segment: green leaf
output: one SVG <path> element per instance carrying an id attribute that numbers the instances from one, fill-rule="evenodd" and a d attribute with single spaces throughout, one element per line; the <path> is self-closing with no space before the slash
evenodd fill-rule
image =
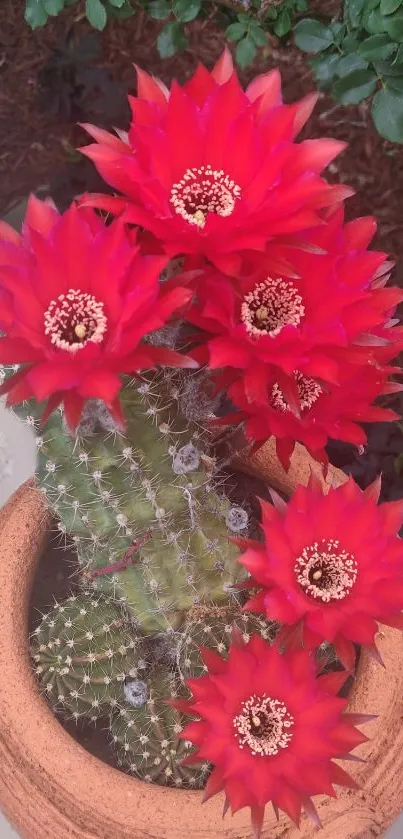
<path id="1" fill-rule="evenodd" d="M 330 23 L 330 28 L 333 34 L 335 40 L 338 42 L 341 40 L 345 33 L 346 29 L 345 25 L 338 21 L 335 21 Z"/>
<path id="2" fill-rule="evenodd" d="M 371 34 L 381 34 L 385 32 L 385 22 L 386 18 L 380 13 L 379 9 L 374 9 L 376 10 L 371 11 L 369 15 L 364 18 L 364 26 L 367 31 Z"/>
<path id="3" fill-rule="evenodd" d="M 173 12 L 176 18 L 182 23 L 186 23 L 195 19 L 200 12 L 201 4 L 201 0 L 173 0 Z"/>
<path id="4" fill-rule="evenodd" d="M 372 117 L 379 134 L 392 142 L 403 143 L 403 96 L 395 92 L 385 89 L 381 89 L 375 94 L 372 105 Z"/>
<path id="5" fill-rule="evenodd" d="M 279 15 L 274 25 L 273 29 L 276 36 L 280 38 L 284 36 L 289 33 L 292 27 L 292 22 L 290 14 L 287 10 L 283 10 Z"/>
<path id="6" fill-rule="evenodd" d="M 398 62 L 394 61 L 383 61 L 375 62 L 374 66 L 379 76 L 399 76 L 403 74 L 403 62 L 396 63 Z"/>
<path id="7" fill-rule="evenodd" d="M 154 1 L 148 4 L 147 10 L 150 15 L 153 19 L 160 20 L 164 20 L 170 16 L 171 10 L 171 4 L 166 1 L 168 0 L 152 0 Z"/>
<path id="8" fill-rule="evenodd" d="M 399 93 L 403 96 L 403 75 L 397 76 L 384 77 L 384 82 L 387 89 Z"/>
<path id="9" fill-rule="evenodd" d="M 315 54 L 328 48 L 333 42 L 333 34 L 330 28 L 325 26 L 317 20 L 309 19 L 303 19 L 297 23 L 294 30 L 295 42 L 297 46 L 303 51 L 310 52 Z"/>
<path id="10" fill-rule="evenodd" d="M 48 15 L 57 16 L 63 9 L 65 5 L 64 0 L 43 0 L 43 4 Z"/>
<path id="11" fill-rule="evenodd" d="M 124 0 L 123 4 L 119 7 L 112 5 L 112 0 L 104 0 L 108 16 L 111 16 L 118 19 L 127 19 L 134 15 L 135 11 L 131 4 L 128 0 Z"/>
<path id="12" fill-rule="evenodd" d="M 42 2 L 42 0 L 27 0 L 25 11 L 25 20 L 32 29 L 35 29 L 42 26 L 46 23 L 48 15 Z"/>
<path id="13" fill-rule="evenodd" d="M 358 28 L 360 24 L 361 20 L 361 16 L 366 4 L 366 0 L 345 0 L 345 17 L 350 24 L 354 28 Z"/>
<path id="14" fill-rule="evenodd" d="M 253 41 L 249 37 L 245 37 L 238 42 L 236 49 L 236 59 L 239 65 L 243 68 L 248 66 L 254 59 L 256 55 L 256 47 Z"/>
<path id="15" fill-rule="evenodd" d="M 376 87 L 377 77 L 375 73 L 370 70 L 356 70 L 335 82 L 332 88 L 333 95 L 343 104 L 347 105 L 352 104 L 358 104 L 373 93 Z"/>
<path id="16" fill-rule="evenodd" d="M 403 42 L 403 12 L 398 12 L 385 18 L 384 17 L 385 22 L 384 27 L 385 31 L 389 34 L 392 39 L 399 42 Z"/>
<path id="17" fill-rule="evenodd" d="M 175 21 L 166 24 L 162 30 L 157 40 L 157 46 L 159 53 L 162 58 L 166 58 L 171 57 L 179 50 L 185 49 L 188 45 L 188 41 L 184 33 L 182 23 Z"/>
<path id="18" fill-rule="evenodd" d="M 337 74 L 340 78 L 347 76 L 351 73 L 356 70 L 362 70 L 368 68 L 368 63 L 365 59 L 360 56 L 356 54 L 350 54 L 340 58 L 337 68 Z"/>
<path id="19" fill-rule="evenodd" d="M 102 3 L 98 0 L 86 0 L 85 6 L 87 19 L 92 26 L 99 30 L 103 30 L 107 22 L 107 15 L 106 10 Z"/>
<path id="20" fill-rule="evenodd" d="M 344 53 L 348 54 L 356 52 L 359 45 L 359 41 L 357 40 L 356 36 L 351 33 L 345 37 L 342 43 L 342 48 Z"/>
<path id="21" fill-rule="evenodd" d="M 258 23 L 252 22 L 249 33 L 249 36 L 257 47 L 263 47 L 267 45 L 267 34 L 263 29 Z"/>
<path id="22" fill-rule="evenodd" d="M 399 47 L 397 53 L 395 57 L 395 62 L 399 63 L 403 63 L 403 44 L 400 46 Z"/>
<path id="23" fill-rule="evenodd" d="M 381 0 L 380 5 L 380 10 L 383 15 L 393 14 L 399 7 L 402 4 L 403 0 Z"/>
<path id="24" fill-rule="evenodd" d="M 388 58 L 394 53 L 397 47 L 397 44 L 392 42 L 388 34 L 385 33 L 371 36 L 363 41 L 358 48 L 358 54 L 368 61 L 382 60 Z"/>
<path id="25" fill-rule="evenodd" d="M 277 19 L 279 13 L 277 8 L 272 6 L 270 6 L 267 11 L 265 17 L 266 20 L 268 20 L 272 21 Z"/>
<path id="26" fill-rule="evenodd" d="M 331 53 L 324 56 L 320 55 L 313 58 L 310 63 L 314 70 L 317 81 L 324 84 L 331 81 L 336 73 L 339 61 L 341 60 L 338 53 Z"/>
<path id="27" fill-rule="evenodd" d="M 108 0 L 109 4 L 119 9 L 120 8 L 125 4 L 125 0 Z"/>
<path id="28" fill-rule="evenodd" d="M 244 35 L 246 31 L 246 25 L 242 22 L 238 21 L 228 26 L 225 32 L 226 38 L 231 41 L 237 41 L 241 39 Z"/>

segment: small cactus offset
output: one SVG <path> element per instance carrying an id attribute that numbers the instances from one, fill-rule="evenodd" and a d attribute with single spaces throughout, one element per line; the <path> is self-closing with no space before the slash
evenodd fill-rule
<path id="1" fill-rule="evenodd" d="M 179 738 L 185 723 L 185 718 L 180 712 L 168 705 L 166 699 L 178 697 L 178 683 L 174 675 L 164 674 L 156 674 L 145 682 L 141 681 L 134 682 L 126 688 L 126 702 L 112 719 L 111 726 L 112 741 L 117 751 L 119 764 L 130 773 L 144 780 L 162 785 L 197 789 L 204 788 L 211 766 L 207 763 L 184 765 L 180 764 L 192 751 L 192 745 L 187 741 Z"/>
<path id="2" fill-rule="evenodd" d="M 44 690 L 51 705 L 65 717 L 77 720 L 82 716 L 94 721 L 99 717 L 106 715 L 123 701 L 125 681 L 140 678 L 148 672 L 144 644 L 128 627 L 118 607 L 108 598 L 102 598 L 89 592 L 77 596 L 73 595 L 61 604 L 57 604 L 44 616 L 32 635 L 31 651 L 40 687 Z"/>
<path id="3" fill-rule="evenodd" d="M 105 408 L 95 402 L 89 403 L 76 437 L 69 436 L 60 413 L 53 414 L 38 439 L 38 482 L 58 520 L 61 535 L 72 537 L 76 545 L 85 585 L 122 602 L 143 631 L 149 633 L 180 625 L 186 610 L 199 603 L 218 603 L 237 598 L 233 585 L 245 575 L 237 561 L 238 549 L 228 540 L 231 533 L 247 534 L 248 516 L 240 507 L 234 507 L 215 489 L 215 460 L 208 455 L 207 439 L 199 426 L 180 417 L 176 404 L 179 394 L 174 389 L 174 399 L 165 393 L 160 380 L 127 383 L 121 396 L 127 425 L 125 433 L 118 429 Z M 31 413 L 27 422 L 36 423 Z"/>
<path id="4" fill-rule="evenodd" d="M 257 634 L 266 640 L 273 641 L 279 626 L 273 621 L 269 621 L 262 617 L 248 613 L 242 613 L 230 606 L 226 607 L 195 607 L 192 612 L 179 638 L 177 650 L 177 665 L 182 679 L 196 678 L 204 674 L 207 669 L 201 657 L 200 648 L 206 647 L 225 657 L 229 649 L 234 628 L 238 629 L 242 636 L 243 640 L 246 644 L 252 634 Z"/>

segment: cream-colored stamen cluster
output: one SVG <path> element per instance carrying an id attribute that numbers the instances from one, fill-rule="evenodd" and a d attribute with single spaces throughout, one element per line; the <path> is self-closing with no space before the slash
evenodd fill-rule
<path id="1" fill-rule="evenodd" d="M 213 213 L 223 217 L 229 216 L 233 213 L 236 201 L 241 195 L 241 188 L 222 170 L 213 170 L 210 165 L 187 169 L 180 181 L 172 186 L 170 200 L 176 213 L 182 216 L 187 222 L 200 228 L 204 227 L 208 213 Z"/>
<path id="2" fill-rule="evenodd" d="M 268 277 L 266 280 L 256 285 L 254 289 L 246 295 L 241 307 L 241 318 L 249 334 L 255 337 L 266 335 L 274 337 L 287 325 L 298 326 L 305 313 L 305 308 L 303 304 L 303 300 L 294 284 L 288 281 Z"/>
<path id="3" fill-rule="evenodd" d="M 337 600 L 343 600 L 351 591 L 356 581 L 358 573 L 358 565 L 353 555 L 341 547 L 338 539 L 323 539 L 303 549 L 295 564 L 294 569 L 298 582 L 306 594 L 315 599 L 319 599 L 326 603 Z"/>
<path id="4" fill-rule="evenodd" d="M 44 317 L 45 333 L 50 339 L 51 343 L 59 349 L 74 353 L 83 348 L 89 342 L 102 343 L 107 327 L 107 320 L 104 310 L 104 304 L 90 294 L 77 290 L 71 289 L 65 294 L 59 295 L 57 299 L 51 301 Z"/>
<path id="5" fill-rule="evenodd" d="M 305 376 L 297 370 L 293 375 L 297 385 L 301 413 L 302 412 L 309 410 L 321 395 L 323 391 L 319 383 L 312 378 Z M 290 410 L 289 404 L 285 400 L 283 392 L 280 387 L 276 382 L 272 388 L 271 397 L 271 403 L 274 408 L 281 411 L 285 411 Z"/>
<path id="6" fill-rule="evenodd" d="M 260 696 L 253 695 L 243 703 L 241 713 L 233 719 L 233 724 L 236 730 L 236 736 L 240 748 L 248 747 L 253 755 L 264 757 L 277 755 L 281 749 L 286 749 L 292 738 L 293 734 L 290 730 L 294 724 L 294 719 L 283 702 L 264 694 Z"/>

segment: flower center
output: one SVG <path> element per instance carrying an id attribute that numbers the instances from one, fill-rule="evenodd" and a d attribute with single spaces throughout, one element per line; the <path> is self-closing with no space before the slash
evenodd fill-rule
<path id="1" fill-rule="evenodd" d="M 253 290 L 245 296 L 241 308 L 241 318 L 249 334 L 256 337 L 263 335 L 275 336 L 287 325 L 298 326 L 305 313 L 305 309 L 302 298 L 293 283 L 282 279 L 274 279 L 269 277 L 264 281 L 257 284 Z"/>
<path id="2" fill-rule="evenodd" d="M 277 755 L 281 749 L 287 748 L 294 734 L 289 730 L 294 724 L 294 719 L 283 702 L 263 694 L 263 696 L 253 695 L 242 704 L 241 713 L 232 720 L 236 731 L 236 736 L 240 748 L 248 747 L 253 755 L 265 757 Z"/>
<path id="3" fill-rule="evenodd" d="M 318 399 L 323 392 L 321 387 L 317 381 L 310 377 L 305 376 L 297 370 L 293 375 L 297 385 L 301 413 L 308 411 Z M 283 412 L 289 410 L 289 406 L 279 385 L 275 383 L 272 389 L 271 396 L 271 401 L 272 407 Z"/>
<path id="4" fill-rule="evenodd" d="M 338 539 L 323 539 L 303 549 L 295 564 L 294 569 L 297 579 L 305 594 L 315 599 L 319 599 L 326 603 L 338 600 L 343 600 L 350 592 L 356 581 L 358 573 L 358 565 L 353 555 L 340 547 Z"/>
<path id="5" fill-rule="evenodd" d="M 210 165 L 187 169 L 180 181 L 172 186 L 170 200 L 176 212 L 180 215 L 189 223 L 201 228 L 205 226 L 207 213 L 212 213 L 224 217 L 230 216 L 234 210 L 236 201 L 241 195 L 241 188 L 222 170 L 213 170 Z"/>
<path id="6" fill-rule="evenodd" d="M 107 326 L 107 320 L 104 310 L 104 304 L 91 295 L 71 288 L 66 294 L 61 294 L 56 300 L 52 300 L 44 316 L 45 334 L 49 336 L 51 342 L 59 349 L 74 353 L 83 348 L 88 342 L 101 343 L 104 337 Z"/>

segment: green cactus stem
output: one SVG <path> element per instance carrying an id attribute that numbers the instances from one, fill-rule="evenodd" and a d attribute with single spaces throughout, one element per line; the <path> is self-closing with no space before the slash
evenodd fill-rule
<path id="1" fill-rule="evenodd" d="M 174 676 L 166 673 L 156 675 L 150 679 L 134 683 L 134 701 L 129 701 L 129 691 L 126 701 L 119 714 L 115 714 L 111 722 L 112 741 L 117 751 L 118 762 L 127 772 L 147 781 L 162 785 L 197 789 L 204 788 L 211 766 L 207 763 L 181 766 L 181 761 L 190 754 L 193 748 L 191 743 L 178 738 L 187 720 L 175 709 L 166 704 L 166 699 L 177 696 L 178 686 Z"/>
<path id="2" fill-rule="evenodd" d="M 150 633 L 180 626 L 186 611 L 196 604 L 217 604 L 239 597 L 233 586 L 246 574 L 236 560 L 240 551 L 227 539 L 232 532 L 247 535 L 248 517 L 244 510 L 234 506 L 218 491 L 215 460 L 209 454 L 208 440 L 198 425 L 180 417 L 177 408 L 178 392 L 171 398 L 162 392 L 162 377 L 157 380 L 128 382 L 122 393 L 123 410 L 127 423 L 125 434 L 117 428 L 104 406 L 97 402 L 89 403 L 76 437 L 69 435 L 59 411 L 51 416 L 41 433 L 31 405 L 25 407 L 26 421 L 37 429 L 38 465 L 37 476 L 39 485 L 57 518 L 61 541 L 72 538 L 76 545 L 84 583 L 124 604 L 143 632 Z"/>
<path id="3" fill-rule="evenodd" d="M 177 649 L 177 666 L 182 679 L 196 678 L 203 675 L 207 669 L 200 655 L 200 647 L 207 647 L 225 657 L 230 647 L 233 628 L 238 628 L 246 644 L 251 634 L 258 634 L 266 640 L 273 641 L 276 635 L 278 624 L 257 615 L 249 613 L 241 613 L 239 609 L 220 607 L 195 607 L 191 612 L 179 638 Z"/>
<path id="4" fill-rule="evenodd" d="M 86 717 L 93 721 L 108 713 L 124 699 L 124 688 L 126 680 L 138 678 L 147 673 L 144 644 L 125 623 L 120 609 L 108 598 L 102 598 L 92 592 L 87 592 L 56 605 L 44 616 L 32 635 L 31 650 L 36 676 L 51 705 L 66 717 L 72 717 L 77 720 L 81 717 Z"/>

